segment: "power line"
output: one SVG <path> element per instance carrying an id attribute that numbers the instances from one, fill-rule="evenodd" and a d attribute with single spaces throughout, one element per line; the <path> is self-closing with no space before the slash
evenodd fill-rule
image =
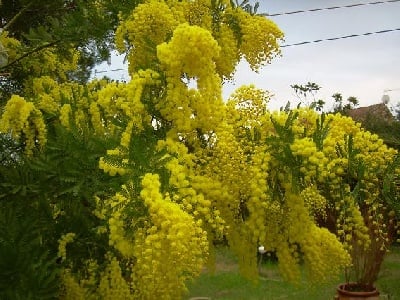
<path id="1" fill-rule="evenodd" d="M 343 39 L 366 36 L 380 34 L 398 31 L 400 31 L 400 28 L 396 28 L 394 29 L 390 29 L 377 31 L 373 32 L 369 32 L 361 34 L 354 34 L 336 37 L 331 38 L 327 38 L 310 41 L 306 41 L 290 44 L 286 44 L 279 46 L 282 48 L 287 47 L 298 46 L 307 44 L 318 43 L 328 41 L 333 41 Z"/>
<path id="2" fill-rule="evenodd" d="M 321 11 L 326 10 L 332 10 L 346 8 L 350 8 L 363 6 L 370 5 L 377 5 L 381 4 L 399 2 L 400 0 L 389 0 L 385 1 L 377 1 L 366 3 L 361 3 L 346 5 L 340 6 L 336 6 L 321 8 L 317 8 L 305 10 L 300 10 L 288 12 L 270 14 L 266 13 L 262 13 L 260 14 L 266 16 L 270 17 L 273 17 L 285 15 L 290 15 L 302 13 L 313 12 Z"/>
<path id="3" fill-rule="evenodd" d="M 95 74 L 102 73 L 112 72 L 119 71 L 123 71 L 126 69 L 119 68 L 117 69 L 105 70 L 101 71 L 97 71 L 97 69 L 95 69 Z"/>
<path id="4" fill-rule="evenodd" d="M 384 93 L 389 92 L 396 91 L 400 91 L 400 88 L 395 88 L 391 89 L 386 89 L 385 88 Z"/>

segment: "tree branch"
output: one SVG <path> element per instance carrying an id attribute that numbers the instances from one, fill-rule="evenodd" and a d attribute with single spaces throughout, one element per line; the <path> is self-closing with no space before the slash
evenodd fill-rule
<path id="1" fill-rule="evenodd" d="M 34 1 L 31 1 L 16 14 L 3 28 L 4 31 L 6 31 L 20 16 L 32 5 Z"/>
<path id="2" fill-rule="evenodd" d="M 46 48 L 52 47 L 62 41 L 60 40 L 55 40 L 57 41 L 50 42 L 43 45 L 37 47 L 25 53 L 16 59 L 12 61 L 6 65 L 2 67 L 0 67 L 0 70 L 11 66 L 28 56 L 32 54 L 36 53 Z"/>

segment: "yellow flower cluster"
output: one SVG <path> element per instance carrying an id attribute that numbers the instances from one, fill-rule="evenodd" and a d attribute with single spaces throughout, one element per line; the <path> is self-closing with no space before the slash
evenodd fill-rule
<path id="1" fill-rule="evenodd" d="M 89 108 L 89 113 L 91 117 L 91 121 L 94 131 L 95 129 L 96 134 L 100 134 L 104 133 L 104 128 L 100 111 L 98 104 L 95 102 L 91 102 Z"/>
<path id="2" fill-rule="evenodd" d="M 396 149 L 390 148 L 384 144 L 382 139 L 375 134 L 371 134 L 370 132 L 366 131 L 362 131 L 354 136 L 354 145 L 363 145 L 363 151 L 357 155 L 357 158 L 362 160 L 368 165 L 371 170 L 378 169 L 383 165 L 387 165 L 387 160 L 394 157 L 396 153 Z M 374 154 L 381 153 L 378 157 Z"/>
<path id="3" fill-rule="evenodd" d="M 269 93 L 266 91 L 258 89 L 253 85 L 245 85 L 235 90 L 235 91 L 229 98 L 227 103 L 228 115 L 233 120 L 227 120 L 234 126 L 239 135 L 244 130 L 253 130 L 251 138 L 254 139 L 254 129 L 259 129 L 260 126 L 266 113 L 266 106 L 269 100 Z"/>
<path id="4" fill-rule="evenodd" d="M 155 174 L 146 174 L 142 181 L 143 188 L 140 194 L 148 208 L 152 225 L 145 230 L 137 232 L 134 251 L 137 259 L 137 264 L 134 269 L 135 286 L 140 299 L 152 299 L 156 298 L 171 299 L 179 299 L 185 290 L 184 285 L 185 280 L 199 274 L 207 256 L 208 250 L 207 234 L 195 220 L 192 216 L 182 210 L 178 204 L 172 202 L 166 194 L 164 198 L 160 192 L 159 176 Z"/>
<path id="5" fill-rule="evenodd" d="M 309 216 L 309 214 L 301 196 L 287 191 L 285 198 L 286 209 L 283 231 L 280 237 L 275 237 L 274 243 L 279 261 L 279 267 L 285 278 L 290 281 L 299 282 L 301 277 L 300 264 L 301 258 L 308 272 L 309 279 L 313 282 L 326 282 L 331 278 L 338 275 L 342 269 L 350 263 L 349 256 L 335 235 L 324 228 L 319 228 Z"/>
<path id="6" fill-rule="evenodd" d="M 116 258 L 108 254 L 106 258 L 106 266 L 104 271 L 100 271 L 97 262 L 93 260 L 87 260 L 81 270 L 85 274 L 80 274 L 78 277 L 71 273 L 71 269 L 65 269 L 62 274 L 63 288 L 61 294 L 62 299 L 75 300 L 91 300 L 104 299 L 108 300 L 115 299 L 136 299 L 130 285 L 130 280 L 123 277 L 120 264 Z"/>
<path id="7" fill-rule="evenodd" d="M 8 31 L 2 30 L 0 33 L 0 43 L 4 48 L 7 54 L 9 62 L 14 61 L 17 57 L 21 50 L 21 42 L 18 40 L 8 35 Z"/>
<path id="8" fill-rule="evenodd" d="M 60 96 L 58 95 L 59 91 L 58 87 L 58 83 L 48 76 L 44 76 L 33 79 L 32 88 L 32 94 L 37 96 L 37 107 L 41 110 L 47 113 L 52 114 L 57 114 L 60 108 Z"/>
<path id="9" fill-rule="evenodd" d="M 336 202 L 336 208 L 338 216 L 336 222 L 337 230 L 337 234 L 339 238 L 340 238 L 346 249 L 351 250 L 352 246 L 353 239 L 357 240 L 361 243 L 367 248 L 370 244 L 368 229 L 364 223 L 364 219 L 360 211 L 360 207 L 356 204 L 354 200 L 351 196 L 347 190 L 347 195 L 343 196 L 340 200 Z M 343 191 L 334 190 L 334 193 L 343 193 Z"/>
<path id="10" fill-rule="evenodd" d="M 46 128 L 41 111 L 36 108 L 32 102 L 28 102 L 23 98 L 14 94 L 6 105 L 3 113 L 0 119 L 0 132 L 9 133 L 15 138 L 25 143 L 25 153 L 28 155 L 32 155 L 36 146 L 43 147 L 46 142 Z"/>
<path id="11" fill-rule="evenodd" d="M 86 131 L 90 129 L 93 133 L 102 135 L 107 131 L 111 132 L 112 126 L 107 126 L 110 122 L 106 122 L 102 109 L 98 103 L 98 90 L 105 86 L 105 81 L 95 81 L 86 85 L 81 85 L 75 82 L 60 83 L 48 76 L 43 76 L 32 79 L 32 86 L 29 92 L 36 107 L 48 114 L 54 115 L 58 117 L 62 126 L 71 130 L 72 126 L 82 131 Z"/>
<path id="12" fill-rule="evenodd" d="M 331 278 L 338 276 L 343 270 L 343 266 L 347 266 L 350 265 L 350 256 L 343 248 L 339 241 L 335 236 L 325 228 L 320 228 L 314 225 L 310 227 L 310 229 L 306 236 L 305 240 L 301 242 L 301 248 L 305 265 L 307 270 L 308 279 L 313 283 L 327 282 Z"/>
<path id="13" fill-rule="evenodd" d="M 217 114 L 222 110 L 221 81 L 215 69 L 214 58 L 218 57 L 220 48 L 209 31 L 197 26 L 191 26 L 187 24 L 181 24 L 176 28 L 170 41 L 157 46 L 157 56 L 166 74 L 167 93 L 166 98 L 159 102 L 156 107 L 159 109 L 165 119 L 173 122 L 173 130 L 168 134 L 173 135 L 184 132 L 190 132 L 197 128 L 201 128 L 204 132 L 208 132 L 211 128 L 215 128 L 221 119 Z M 188 89 L 188 86 L 182 81 L 182 77 L 191 78 L 195 78 L 197 85 L 197 89 Z"/>
<path id="14" fill-rule="evenodd" d="M 86 300 L 87 298 L 87 290 L 79 284 L 71 273 L 71 270 L 67 269 L 62 274 L 62 283 L 63 287 L 61 293 L 62 298 L 66 300 Z"/>
<path id="15" fill-rule="evenodd" d="M 138 5 L 129 18 L 121 23 L 116 32 L 116 44 L 120 52 L 122 52 L 132 47 L 129 53 L 129 73 L 132 75 L 140 69 L 153 68 L 157 61 L 156 50 L 155 46 L 160 44 L 167 40 L 167 38 L 171 36 L 174 29 L 179 23 L 175 17 L 173 12 L 164 1 L 151 0 Z M 129 45 L 124 45 L 126 40 Z"/>
<path id="16" fill-rule="evenodd" d="M 306 207 L 302 198 L 297 194 L 289 190 L 285 190 L 285 205 L 284 209 L 287 209 L 286 216 L 286 227 L 287 235 L 289 243 L 293 243 L 306 240 L 311 226 L 313 225 L 313 222 Z M 290 188 L 290 186 L 287 187 Z"/>
<path id="17" fill-rule="evenodd" d="M 84 262 L 84 269 L 82 270 L 85 275 L 82 279 L 81 277 L 79 282 L 80 286 L 81 286 L 89 289 L 89 291 L 94 289 L 93 288 L 98 284 L 99 266 L 98 262 L 93 259 L 89 259 Z M 90 299 L 91 298 L 87 293 L 86 295 L 86 299 Z M 106 257 L 108 261 L 109 259 L 108 254 Z M 93 295 L 93 298 L 96 299 L 96 295 Z"/>
<path id="18" fill-rule="evenodd" d="M 129 51 L 128 56 L 130 64 L 129 69 L 130 75 L 140 69 L 153 68 L 156 63 L 155 47 L 163 42 L 167 42 L 175 28 L 180 24 L 186 23 L 192 26 L 198 26 L 213 34 L 221 48 L 221 55 L 214 60 L 217 65 L 218 73 L 221 78 L 230 78 L 242 55 L 247 59 L 253 69 L 257 69 L 262 65 L 268 62 L 279 53 L 278 41 L 283 38 L 283 34 L 273 22 L 262 16 L 252 15 L 238 7 L 233 9 L 230 1 L 225 0 L 216 2 L 206 0 L 184 1 L 163 1 L 149 0 L 138 5 L 131 15 L 122 21 L 116 32 L 116 43 L 120 52 Z M 191 49 L 197 49 L 190 47 L 184 47 L 180 51 L 186 48 Z M 202 51 L 203 54 L 209 51 Z"/>
<path id="19" fill-rule="evenodd" d="M 291 111 L 296 114 L 297 114 L 297 118 L 293 121 L 292 129 L 293 131 L 296 135 L 296 137 L 312 137 L 317 128 L 316 129 L 317 121 L 320 119 L 320 115 L 315 112 L 315 111 L 310 109 L 306 107 L 305 108 L 301 107 L 300 108 L 294 109 Z"/>
<path id="20" fill-rule="evenodd" d="M 282 237 L 277 236 L 279 237 L 275 237 L 274 244 L 276 244 L 275 249 L 279 264 L 279 270 L 283 278 L 288 281 L 294 283 L 299 283 L 301 276 L 301 271 L 299 266 L 300 262 L 298 245 L 294 244 L 291 244 L 286 240 Z"/>
<path id="21" fill-rule="evenodd" d="M 103 156 L 99 160 L 99 168 L 103 170 L 111 176 L 121 175 L 121 176 L 126 174 L 127 172 L 126 168 L 116 164 L 114 164 L 105 160 Z"/>
<path id="22" fill-rule="evenodd" d="M 58 241 L 59 245 L 58 246 L 58 256 L 62 258 L 62 260 L 65 260 L 67 256 L 67 253 L 66 248 L 67 244 L 73 242 L 74 239 L 76 235 L 75 233 L 69 233 L 62 235 L 62 236 Z"/>
<path id="23" fill-rule="evenodd" d="M 326 215 L 326 211 L 328 204 L 328 203 L 325 197 L 320 194 L 316 186 L 314 185 L 310 185 L 312 186 L 307 187 L 301 191 L 301 198 L 302 196 L 304 202 L 310 213 L 310 215 L 315 217 L 315 218 L 319 217 L 326 218 L 327 214 Z"/>
<path id="24" fill-rule="evenodd" d="M 315 142 L 311 138 L 305 137 L 307 138 L 298 138 L 292 143 L 290 147 L 292 151 L 293 155 L 300 156 L 303 160 L 303 164 L 300 170 L 304 175 L 304 180 L 305 184 L 308 184 L 314 180 L 323 181 L 326 176 L 328 176 L 328 170 L 326 170 L 329 160 L 325 156 L 323 152 L 317 150 Z"/>
<path id="25" fill-rule="evenodd" d="M 97 90 L 105 84 L 101 82 L 93 82 L 85 86 L 74 83 L 59 83 L 47 75 L 32 80 L 32 88 L 30 92 L 36 105 L 40 110 L 50 114 L 58 116 L 62 125 L 70 130 L 71 124 L 82 130 L 86 130 L 89 122 L 92 130 L 97 134 L 103 135 L 107 128 L 105 124 L 101 109 L 97 102 Z"/>
<path id="26" fill-rule="evenodd" d="M 32 96 L 34 95 L 33 90 L 34 81 L 41 76 L 56 78 L 57 82 L 66 81 L 68 72 L 76 69 L 79 57 L 79 52 L 72 47 L 65 50 L 70 54 L 60 57 L 57 53 L 57 49 L 50 47 L 41 50 L 28 56 L 30 57 L 21 59 L 21 67 L 19 71 L 29 75 L 23 83 L 26 92 Z M 19 40 L 8 36 L 8 31 L 2 31 L 0 35 L 0 42 L 4 47 L 8 57 L 8 61 L 12 62 L 22 57 L 26 51 Z M 44 99 L 44 104 L 48 101 Z"/>
<path id="27" fill-rule="evenodd" d="M 236 9 L 234 14 L 239 20 L 240 31 L 242 35 L 240 45 L 240 51 L 244 57 L 248 62 L 253 70 L 258 70 L 263 65 L 270 62 L 274 57 L 280 54 L 278 42 L 279 40 L 283 39 L 283 34 L 274 22 L 262 16 L 256 15 L 251 15 L 240 9 Z"/>
<path id="28" fill-rule="evenodd" d="M 118 261 L 116 258 L 112 258 L 109 263 L 107 267 L 101 276 L 100 282 L 97 291 L 97 296 L 102 299 L 109 299 L 124 300 L 135 299 L 131 291 L 130 286 L 125 277 L 123 277 L 121 269 Z"/>
<path id="29" fill-rule="evenodd" d="M 265 236 L 266 228 L 265 220 L 267 217 L 266 209 L 270 200 L 268 196 L 269 191 L 267 181 L 269 169 L 269 161 L 270 157 L 266 151 L 265 147 L 259 147 L 254 153 L 252 162 L 253 166 L 250 174 L 250 184 L 248 193 L 250 196 L 247 203 L 247 207 L 249 212 L 249 218 L 245 221 L 249 231 L 253 236 L 253 242 L 256 246 L 258 243 L 263 245 L 265 242 Z"/>
<path id="30" fill-rule="evenodd" d="M 115 82 L 111 82 L 100 89 L 97 93 L 97 105 L 100 106 L 103 111 L 105 120 L 104 125 L 110 132 L 114 132 L 115 129 L 111 122 L 112 118 L 120 117 L 121 113 L 121 107 L 125 102 L 127 107 L 129 106 L 128 102 L 126 98 L 126 93 L 125 84 Z"/>
<path id="31" fill-rule="evenodd" d="M 249 190 L 249 166 L 246 162 L 246 157 L 239 142 L 235 138 L 232 126 L 221 124 L 215 132 L 216 136 L 215 141 L 212 145 L 212 152 L 208 153 L 204 152 L 202 157 L 206 163 L 202 166 L 201 171 L 204 176 L 207 176 L 220 184 L 224 188 L 221 192 L 223 193 L 225 189 L 230 192 L 225 196 L 219 195 L 216 199 L 219 197 L 226 201 L 217 201 L 218 208 L 221 212 L 224 219 L 234 222 L 240 211 L 240 207 L 243 200 L 242 195 L 243 189 Z"/>
<path id="32" fill-rule="evenodd" d="M 222 23 L 218 31 L 214 33 L 215 38 L 221 48 L 219 57 L 215 58 L 216 70 L 220 77 L 224 79 L 232 79 L 235 70 L 237 65 L 240 58 L 239 50 L 237 44 L 238 44 L 237 40 L 233 31 L 228 24 Z"/>
<path id="33" fill-rule="evenodd" d="M 127 125 L 121 135 L 121 146 L 128 148 L 130 143 L 132 133 L 141 131 L 146 123 L 147 126 L 152 119 L 148 114 L 142 101 L 142 97 L 145 90 L 148 86 L 157 86 L 159 83 L 159 74 L 156 72 L 149 69 L 145 70 L 141 70 L 134 74 L 131 81 L 127 84 L 111 83 L 98 92 L 96 105 L 103 110 L 106 123 L 103 121 L 98 125 L 103 127 L 108 126 L 108 131 L 114 131 L 113 127 L 108 125 L 113 118 L 119 117 L 127 120 Z"/>
<path id="34" fill-rule="evenodd" d="M 126 237 L 125 230 L 124 215 L 123 210 L 131 200 L 127 195 L 128 193 L 126 186 L 122 186 L 122 192 L 117 193 L 107 201 L 108 208 L 110 212 L 110 215 L 108 219 L 109 231 L 109 244 L 120 252 L 124 257 L 129 258 L 133 257 L 133 243 L 130 239 Z"/>
<path id="35" fill-rule="evenodd" d="M 210 0 L 197 0 L 193 1 L 183 1 L 183 5 L 182 5 L 177 9 L 182 9 L 184 14 L 185 19 L 190 25 L 194 25 L 199 26 L 211 31 L 213 19 L 212 18 L 212 11 Z"/>
<path id="36" fill-rule="evenodd" d="M 213 73 L 215 69 L 214 58 L 219 56 L 220 47 L 209 31 L 198 26 L 191 26 L 185 23 L 179 25 L 174 31 L 171 40 L 167 43 L 163 43 L 157 46 L 157 55 L 162 65 L 166 67 L 167 73 L 174 77 L 178 74 L 179 78 L 182 74 L 186 73 L 188 77 L 198 77 L 200 82 L 197 83 L 200 85 L 201 80 L 206 81 L 203 77 Z"/>
<path id="37" fill-rule="evenodd" d="M 199 224 L 211 231 L 218 236 L 222 236 L 224 232 L 225 222 L 218 207 L 216 207 L 217 200 L 221 199 L 223 196 L 217 183 L 206 177 L 198 174 L 198 170 L 195 170 L 195 155 L 188 153 L 188 149 L 181 143 L 168 138 L 159 141 L 157 147 L 159 151 L 167 150 L 169 154 L 165 165 L 166 169 L 170 172 L 169 177 L 169 182 L 170 188 L 174 191 L 171 195 L 171 200 L 179 205 L 185 211 L 192 215 Z M 211 187 L 215 185 L 215 189 Z"/>
<path id="38" fill-rule="evenodd" d="M 197 220 L 199 225 L 202 225 L 204 219 L 206 225 L 210 226 L 217 234 L 221 235 L 224 231 L 224 221 L 221 217 L 218 209 L 212 207 L 212 201 L 205 197 L 204 193 L 198 192 L 204 183 L 204 178 L 201 177 L 195 178 L 185 175 L 187 171 L 185 166 L 179 163 L 178 159 L 172 159 L 166 164 L 166 168 L 170 171 L 169 183 L 172 189 L 177 189 L 172 197 L 172 201 L 180 205 L 181 208 L 186 212 L 193 215 L 193 217 Z M 189 181 L 194 183 L 190 186 Z"/>
<path id="39" fill-rule="evenodd" d="M 161 187 L 158 175 L 146 174 L 142 180 L 143 187 L 141 196 L 149 211 L 149 219 L 142 222 L 136 217 L 132 222 L 126 222 L 125 208 L 134 201 L 143 201 L 139 199 L 130 198 L 127 186 L 123 186 L 121 192 L 103 202 L 97 199 L 98 207 L 95 214 L 108 222 L 110 245 L 120 252 L 125 259 L 133 260 L 130 269 L 132 273 L 132 298 L 137 299 L 151 299 L 158 297 L 169 299 L 179 299 L 185 290 L 184 282 L 188 279 L 198 275 L 207 258 L 208 248 L 208 242 L 207 232 L 202 229 L 204 225 L 200 214 L 195 217 L 188 213 L 197 214 L 190 210 L 188 204 L 185 200 L 191 197 L 197 201 L 196 205 L 210 208 L 211 202 L 180 181 L 186 179 L 175 177 L 176 184 L 173 189 L 179 187 L 179 191 L 174 191 L 172 198 L 168 192 L 163 196 L 159 191 Z M 97 291 L 102 295 L 114 293 L 122 293 L 120 289 L 127 285 L 127 278 L 120 279 L 116 276 L 118 282 L 111 281 L 111 276 L 102 275 L 101 283 Z M 160 147 L 166 147 L 171 151 L 182 151 L 184 157 L 186 148 L 181 144 L 170 141 L 160 143 Z M 135 230 L 134 237 L 129 237 L 125 231 L 127 227 Z M 191 160 L 188 158 L 182 158 L 180 164 Z M 113 150 L 110 154 L 118 154 L 118 150 Z M 182 194 L 186 195 L 185 199 L 180 199 Z M 143 225 L 135 227 L 138 222 Z M 179 176 L 178 173 L 170 176 Z M 82 279 L 79 284 L 83 286 Z M 175 203 L 174 199 L 181 204 Z M 107 293 L 101 291 L 103 288 Z"/>

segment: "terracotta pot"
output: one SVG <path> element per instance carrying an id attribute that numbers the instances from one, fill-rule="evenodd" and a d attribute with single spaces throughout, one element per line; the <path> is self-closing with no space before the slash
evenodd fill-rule
<path id="1" fill-rule="evenodd" d="M 360 288 L 356 289 L 356 288 L 358 284 L 354 283 L 348 283 L 346 284 L 342 284 L 338 286 L 337 291 L 337 295 L 334 299 L 341 300 L 379 300 L 379 293 L 376 288 L 371 289 L 373 290 L 365 291 L 360 291 Z"/>

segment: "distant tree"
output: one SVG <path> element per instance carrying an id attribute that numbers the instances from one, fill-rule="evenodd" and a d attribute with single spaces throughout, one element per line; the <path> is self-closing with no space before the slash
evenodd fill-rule
<path id="1" fill-rule="evenodd" d="M 378 115 L 368 114 L 364 122 L 362 122 L 362 126 L 367 130 L 378 135 L 385 143 L 387 145 L 396 149 L 400 150 L 400 121 L 397 119 L 393 121 L 390 121 L 384 118 L 380 118 Z"/>
<path id="2" fill-rule="evenodd" d="M 351 96 L 347 99 L 349 107 L 355 107 L 359 105 L 359 102 L 357 98 L 353 96 Z"/>
<path id="3" fill-rule="evenodd" d="M 322 112 L 326 103 L 323 99 L 317 99 L 317 93 L 321 90 L 321 86 L 313 82 L 308 82 L 305 84 L 294 84 L 289 86 L 294 90 L 295 94 L 299 100 L 299 105 L 303 105 L 314 109 L 319 112 Z M 356 97 L 352 96 L 348 97 L 345 102 L 341 93 L 336 93 L 332 95 L 335 102 L 333 109 L 329 110 L 330 112 L 346 114 L 346 111 L 353 109 L 359 105 L 359 101 Z M 400 107 L 399 112 L 400 114 Z"/>
<path id="4" fill-rule="evenodd" d="M 348 97 L 345 103 L 344 103 L 342 94 L 340 93 L 336 93 L 332 95 L 332 97 L 335 101 L 333 112 L 347 113 L 345 112 L 352 109 L 359 105 L 359 102 L 357 98 L 353 96 Z"/>
<path id="5" fill-rule="evenodd" d="M 399 121 L 400 121 L 400 102 L 398 102 L 395 107 L 394 110 L 394 115 L 396 120 Z"/>
<path id="6" fill-rule="evenodd" d="M 316 94 L 321 88 L 319 85 L 313 82 L 308 82 L 304 85 L 297 84 L 291 85 L 291 86 L 301 103 L 312 108 L 315 108 L 316 111 L 322 111 L 324 104 L 325 106 L 325 102 L 321 99 L 316 100 Z M 307 99 L 311 96 L 311 100 Z"/>

